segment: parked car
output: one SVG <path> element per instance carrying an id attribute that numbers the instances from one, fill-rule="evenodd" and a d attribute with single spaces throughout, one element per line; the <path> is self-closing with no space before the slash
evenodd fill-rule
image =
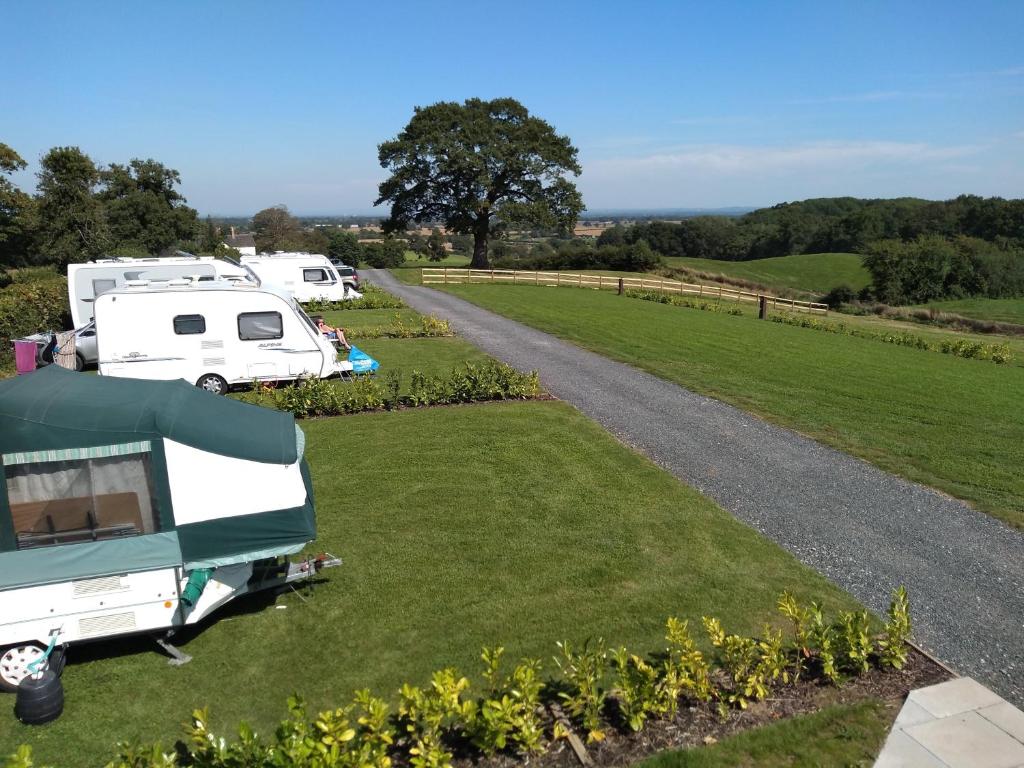
<path id="1" fill-rule="evenodd" d="M 344 264 L 341 259 L 332 259 L 331 262 L 342 281 L 356 290 L 360 289 L 359 277 L 355 267 Z"/>
<path id="2" fill-rule="evenodd" d="M 76 370 L 81 371 L 90 366 L 96 366 L 98 362 L 98 356 L 95 323 L 93 320 L 81 328 L 76 330 L 75 334 Z M 39 333 L 25 338 L 28 340 L 35 341 L 37 345 L 36 363 L 39 368 L 53 363 L 52 356 L 48 359 L 44 356 L 52 338 L 52 333 Z"/>

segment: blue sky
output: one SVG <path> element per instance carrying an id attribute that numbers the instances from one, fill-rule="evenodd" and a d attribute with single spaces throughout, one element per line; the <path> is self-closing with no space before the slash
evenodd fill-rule
<path id="1" fill-rule="evenodd" d="M 0 140 L 13 146 L 31 165 L 15 181 L 31 188 L 39 156 L 54 145 L 77 145 L 102 164 L 151 156 L 182 172 L 182 192 L 202 214 L 243 214 L 283 202 L 295 213 L 356 213 L 370 211 L 382 173 L 376 161 L 376 145 L 400 131 L 417 105 L 474 97 L 513 96 L 575 141 L 584 171 L 578 181 L 589 209 L 745 206 L 832 195 L 950 197 L 963 192 L 1019 198 L 1024 183 L 1024 2 L 863 2 L 563 3 L 121 2 L 9 2 L 4 4 L 4 83 L 0 93 Z"/>

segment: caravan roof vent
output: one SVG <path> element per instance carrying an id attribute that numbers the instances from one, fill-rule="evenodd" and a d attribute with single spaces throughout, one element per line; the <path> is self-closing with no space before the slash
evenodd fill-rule
<path id="1" fill-rule="evenodd" d="M 186 286 L 191 284 L 192 280 L 189 278 L 175 278 L 167 281 L 167 286 Z"/>
<path id="2" fill-rule="evenodd" d="M 124 284 L 128 287 L 144 287 L 149 285 L 151 281 L 147 280 L 135 279 L 137 280 L 127 280 Z"/>

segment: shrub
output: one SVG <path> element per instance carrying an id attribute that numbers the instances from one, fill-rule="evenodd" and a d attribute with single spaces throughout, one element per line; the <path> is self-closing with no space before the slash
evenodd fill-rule
<path id="1" fill-rule="evenodd" d="M 540 693 L 543 686 L 540 676 L 541 664 L 536 660 L 522 660 L 507 677 L 500 673 L 500 662 L 505 649 L 499 647 L 492 649 L 484 649 L 481 656 L 485 666 L 483 676 L 489 686 L 488 695 L 478 701 L 473 724 L 471 728 L 473 743 L 481 749 L 486 756 L 511 746 L 521 753 L 541 752 L 543 740 L 543 726 L 538 711 L 540 707 Z"/>
<path id="2" fill-rule="evenodd" d="M 13 356 L 11 340 L 42 331 L 63 329 L 70 326 L 66 278 L 54 275 L 51 270 L 46 280 L 34 274 L 33 279 L 17 280 L 0 292 L 0 364 L 9 363 Z"/>
<path id="3" fill-rule="evenodd" d="M 303 304 L 304 309 L 309 313 L 317 313 L 334 310 L 385 309 L 401 309 L 407 306 L 402 300 L 374 285 L 364 283 L 360 290 L 362 298 L 337 301 L 322 300 L 316 299 Z"/>
<path id="4" fill-rule="evenodd" d="M 900 346 L 929 351 L 934 351 L 966 358 L 992 361 L 1000 365 L 1012 361 L 1012 354 L 1007 344 L 992 344 L 972 341 L 964 339 L 944 340 L 937 344 L 915 334 L 903 331 L 875 331 L 863 328 L 849 326 L 844 323 L 829 323 L 813 317 L 786 313 L 775 313 L 768 318 L 773 322 L 825 332 L 867 339 Z"/>
<path id="5" fill-rule="evenodd" d="M 371 377 L 360 376 L 345 384 L 329 380 L 309 379 L 278 387 L 255 381 L 250 391 L 242 395 L 242 401 L 293 413 L 297 418 L 331 416 L 405 406 L 412 407 L 498 400 L 530 399 L 538 397 L 542 391 L 537 373 L 524 374 L 502 363 L 492 361 L 479 364 L 467 363 L 445 375 L 428 376 L 416 371 L 411 372 L 409 395 L 400 395 L 401 377 L 392 371 L 385 375 L 383 383 Z"/>
<path id="6" fill-rule="evenodd" d="M 832 309 L 836 309 L 845 304 L 849 304 L 856 300 L 858 294 L 849 286 L 844 284 L 835 287 L 826 294 L 820 298 L 820 302 L 826 304 Z"/>
<path id="7" fill-rule="evenodd" d="M 733 305 L 724 305 L 720 303 L 678 295 L 667 294 L 649 289 L 626 290 L 625 295 L 629 297 L 659 303 L 702 310 L 702 311 L 719 312 L 735 316 L 739 316 L 744 313 L 740 307 Z"/>
<path id="8" fill-rule="evenodd" d="M 385 338 L 414 338 L 454 336 L 449 321 L 431 316 L 420 316 L 419 321 L 419 327 L 406 325 L 397 312 L 391 325 L 357 329 L 350 334 L 354 338 L 364 339 Z"/>
<path id="9" fill-rule="evenodd" d="M 887 620 L 884 631 L 884 636 L 879 642 L 879 654 L 882 665 L 897 669 L 901 669 L 905 665 L 907 658 L 906 643 L 909 639 L 911 630 L 910 609 L 907 593 L 904 585 L 894 590 L 887 616 Z"/>
<path id="10" fill-rule="evenodd" d="M 524 660 L 507 675 L 501 672 L 502 648 L 483 649 L 485 694 L 475 699 L 469 696 L 470 680 L 449 667 L 434 673 L 426 688 L 405 684 L 400 688 L 398 715 L 391 717 L 386 703 L 366 690 L 356 691 L 350 704 L 309 717 L 301 700 L 293 696 L 288 700 L 288 714 L 266 742 L 243 723 L 234 742 L 212 733 L 206 710 L 196 710 L 185 729 L 187 740 L 166 753 L 157 745 L 117 744 L 116 755 L 106 768 L 272 768 L 391 768 L 392 762 L 417 768 L 451 768 L 455 748 L 465 762 L 479 762 L 471 746 L 487 757 L 510 747 L 523 754 L 543 751 L 544 722 L 542 702 L 556 694 L 571 717 L 587 731 L 589 742 L 605 738 L 606 678 L 609 671 L 609 655 L 600 639 L 575 651 L 568 642 L 557 643 L 560 653 L 554 660 L 564 680 L 543 683 L 540 661 Z M 667 622 L 668 652 L 660 665 L 620 648 L 612 654 L 617 683 L 613 696 L 629 730 L 640 731 L 650 718 L 674 714 L 682 691 L 703 703 L 719 697 L 719 713 L 728 716 L 725 699 L 745 709 L 749 700 L 765 698 L 772 683 L 788 683 L 791 660 L 780 631 L 765 627 L 762 639 L 726 634 L 717 618 L 704 617 L 703 623 L 714 646 L 720 650 L 721 670 L 713 670 L 694 645 L 686 622 L 671 617 Z M 905 644 L 910 632 L 909 605 L 904 587 L 894 592 L 879 656 L 870 653 L 867 612 L 841 613 L 837 622 L 827 622 L 819 606 L 802 607 L 786 592 L 779 599 L 779 609 L 794 622 L 798 654 L 823 658 L 827 649 L 836 649 L 854 675 L 869 669 L 869 658 L 878 658 L 881 667 L 902 667 L 906 660 Z M 24 745 L 6 759 L 5 768 L 34 768 L 31 749 Z M 710 681 L 724 671 L 733 681 L 733 690 L 717 692 Z M 567 735 L 561 720 L 551 723 L 555 739 Z"/>
<path id="11" fill-rule="evenodd" d="M 578 652 L 574 651 L 568 640 L 557 643 L 561 655 L 555 658 L 556 665 L 568 686 L 568 690 L 559 692 L 558 696 L 564 703 L 566 712 L 586 730 L 588 742 L 599 742 L 605 738 L 602 716 L 607 694 L 603 686 L 608 666 L 608 654 L 603 641 L 599 639 L 592 644 L 587 641 Z"/>

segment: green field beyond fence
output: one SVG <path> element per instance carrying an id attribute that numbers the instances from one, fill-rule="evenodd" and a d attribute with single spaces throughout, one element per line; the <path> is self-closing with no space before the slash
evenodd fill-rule
<path id="1" fill-rule="evenodd" d="M 761 294 L 720 285 L 703 285 L 656 277 L 617 277 L 600 274 L 510 270 L 493 269 L 489 270 L 438 268 L 424 268 L 421 272 L 421 284 L 432 286 L 482 283 L 509 285 L 528 285 L 550 287 L 586 288 L 600 290 L 652 290 L 664 293 L 717 301 L 723 300 L 744 303 L 757 303 L 764 297 L 772 308 L 827 315 L 828 309 L 826 304 L 796 300 Z"/>

